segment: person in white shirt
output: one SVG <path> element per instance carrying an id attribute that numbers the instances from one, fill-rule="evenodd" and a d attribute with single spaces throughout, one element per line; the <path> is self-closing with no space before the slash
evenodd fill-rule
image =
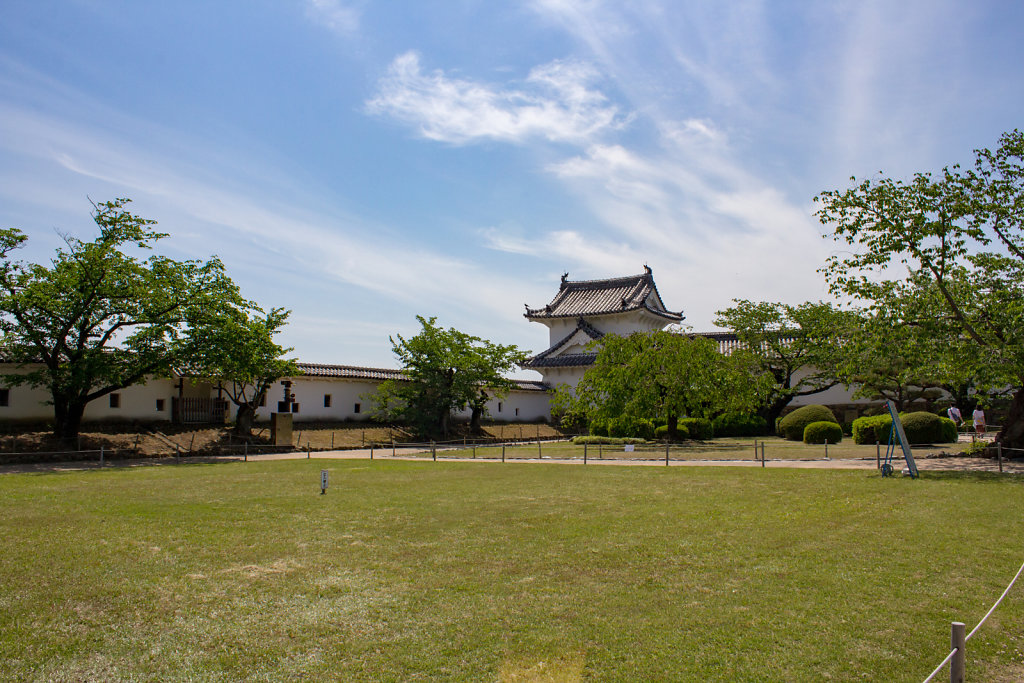
<path id="1" fill-rule="evenodd" d="M 976 434 L 984 436 L 986 429 L 985 413 L 980 405 L 973 411 L 973 421 Z"/>
<path id="2" fill-rule="evenodd" d="M 963 422 L 962 414 L 956 405 L 952 405 L 948 408 L 947 413 L 950 420 L 951 420 L 959 427 Z"/>

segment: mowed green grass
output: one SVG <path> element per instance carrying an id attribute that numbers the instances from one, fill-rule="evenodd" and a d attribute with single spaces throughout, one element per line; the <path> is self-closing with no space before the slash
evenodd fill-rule
<path id="1" fill-rule="evenodd" d="M 1014 477 L 925 473 L 919 480 L 880 477 L 873 472 L 722 468 L 615 468 L 530 464 L 316 460 L 0 475 L 0 677 L 13 680 L 446 680 L 921 681 L 948 652 L 950 621 L 978 622 L 1023 561 L 1024 482 Z M 1019 680 L 1024 674 L 1024 586 L 1019 584 L 969 644 L 968 673 L 971 680 Z M 319 469 L 331 471 L 328 495 L 319 495 Z"/>

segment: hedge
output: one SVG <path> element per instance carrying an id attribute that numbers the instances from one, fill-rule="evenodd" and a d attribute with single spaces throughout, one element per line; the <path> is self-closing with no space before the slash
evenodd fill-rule
<path id="1" fill-rule="evenodd" d="M 598 436 L 577 436 L 570 441 L 575 445 L 616 445 L 639 444 L 645 443 L 645 439 L 631 438 L 617 438 Z"/>
<path id="2" fill-rule="evenodd" d="M 956 426 L 952 421 L 924 411 L 910 413 L 901 413 L 900 417 L 908 442 L 913 445 L 943 443 L 953 443 L 957 441 Z M 853 422 L 853 432 L 854 442 L 858 444 L 889 443 L 891 428 L 891 417 L 887 414 L 876 416 L 859 418 Z"/>
<path id="3" fill-rule="evenodd" d="M 657 439 L 667 439 L 668 435 L 668 426 L 665 425 L 655 427 L 654 436 Z M 687 428 L 684 424 L 677 423 L 677 439 L 681 440 L 689 438 L 689 433 Z"/>
<path id="4" fill-rule="evenodd" d="M 820 421 L 809 424 L 805 429 L 803 436 L 803 442 L 807 444 L 821 444 L 825 443 L 834 444 L 841 442 L 843 435 L 842 428 L 838 423 L 830 421 Z"/>
<path id="5" fill-rule="evenodd" d="M 690 438 L 698 440 L 711 440 L 714 436 L 714 432 L 712 422 L 705 418 L 683 418 L 678 420 L 678 424 L 686 428 Z"/>
<path id="6" fill-rule="evenodd" d="M 650 439 L 654 439 L 654 428 L 653 424 L 650 420 L 628 416 L 620 416 L 609 421 L 608 426 L 608 437 L 625 438 L 631 437 L 635 438 Z"/>
<path id="7" fill-rule="evenodd" d="M 763 416 L 731 413 L 718 416 L 712 421 L 713 432 L 717 437 L 736 436 L 759 436 L 767 433 L 767 423 Z"/>
<path id="8" fill-rule="evenodd" d="M 821 405 L 808 405 L 797 409 L 783 417 L 779 423 L 780 436 L 793 441 L 799 441 L 803 439 L 804 431 L 809 424 L 824 421 L 838 423 L 830 409 Z"/>

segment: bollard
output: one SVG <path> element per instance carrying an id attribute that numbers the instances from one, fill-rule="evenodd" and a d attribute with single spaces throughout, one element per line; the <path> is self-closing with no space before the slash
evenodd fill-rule
<path id="1" fill-rule="evenodd" d="M 999 472 L 1002 473 L 1003 471 L 1003 467 L 1002 450 L 1001 443 L 997 443 L 997 456 L 998 460 Z"/>
<path id="2" fill-rule="evenodd" d="M 960 622 L 953 622 L 951 629 L 951 648 L 957 650 L 950 662 L 950 683 L 963 683 L 965 679 L 965 648 L 966 644 L 965 631 L 965 624 Z"/>

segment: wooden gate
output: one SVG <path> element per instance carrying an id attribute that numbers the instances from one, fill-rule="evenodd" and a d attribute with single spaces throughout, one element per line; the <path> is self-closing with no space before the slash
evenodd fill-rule
<path id="1" fill-rule="evenodd" d="M 172 411 L 174 423 L 183 424 L 199 424 L 203 423 L 224 424 L 227 418 L 228 404 L 225 399 L 210 398 L 172 397 Z"/>

